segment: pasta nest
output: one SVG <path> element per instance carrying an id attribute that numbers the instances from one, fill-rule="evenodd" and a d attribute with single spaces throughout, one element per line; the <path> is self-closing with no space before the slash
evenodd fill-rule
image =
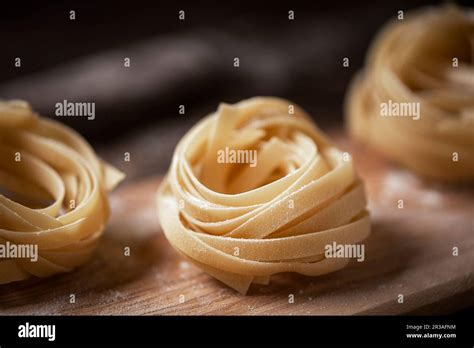
<path id="1" fill-rule="evenodd" d="M 175 150 L 169 172 L 158 190 L 157 203 L 161 226 L 169 242 L 179 251 L 209 274 L 242 293 L 246 293 L 251 283 L 268 284 L 271 275 L 282 272 L 295 272 L 310 276 L 316 276 L 341 269 L 349 262 L 348 258 L 326 257 L 325 247 L 331 243 L 350 244 L 364 240 L 370 234 L 370 222 L 363 185 L 356 174 L 351 156 L 333 146 L 302 109 L 287 100 L 267 97 L 257 97 L 232 105 L 220 104 L 218 110 L 197 123 L 179 142 Z"/>
<path id="2" fill-rule="evenodd" d="M 1 101 L 0 106 L 0 187 L 1 191 L 0 198 L 0 244 L 3 252 L 0 261 L 0 284 L 25 279 L 31 276 L 45 277 L 62 272 L 67 272 L 86 262 L 101 236 L 109 216 L 109 207 L 106 192 L 115 187 L 123 179 L 123 174 L 100 160 L 93 150 L 83 138 L 71 129 L 55 121 L 43 118 L 34 113 L 28 103 L 21 101 Z"/>
<path id="3" fill-rule="evenodd" d="M 353 137 L 381 151 L 387 156 L 425 177 L 446 182 L 458 182 L 473 181 L 474 175 L 474 14 L 453 6 L 423 9 L 408 14 L 403 20 L 395 20 L 386 25 L 377 36 L 368 53 L 365 68 L 354 80 L 347 96 L 346 108 L 349 130 Z M 383 109 L 390 105 L 389 114 Z M 418 114 L 412 111 L 418 107 Z"/>

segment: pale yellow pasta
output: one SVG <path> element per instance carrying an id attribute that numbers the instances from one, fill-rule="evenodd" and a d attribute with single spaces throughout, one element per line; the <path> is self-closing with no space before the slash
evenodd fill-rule
<path id="1" fill-rule="evenodd" d="M 40 117 L 32 111 L 31 107 L 25 101 L 0 101 L 0 187 L 3 192 L 0 196 L 0 246 L 3 252 L 0 259 L 0 284 L 26 279 L 31 276 L 45 277 L 62 272 L 67 272 L 86 262 L 101 236 L 109 216 L 109 207 L 106 193 L 122 180 L 123 174 L 100 160 L 93 150 L 83 138 L 71 129 L 55 121 Z M 27 258 L 19 252 L 13 253 L 9 250 L 20 250 L 20 247 L 37 251 L 37 259 Z"/>
<path id="2" fill-rule="evenodd" d="M 363 185 L 356 175 L 351 155 L 338 151 L 312 122 L 307 114 L 297 106 L 283 99 L 264 97 L 256 97 L 233 105 L 221 104 L 216 112 L 203 119 L 182 138 L 176 147 L 169 171 L 158 191 L 157 202 L 160 223 L 167 238 L 174 247 L 209 274 L 242 293 L 246 293 L 251 283 L 267 284 L 271 275 L 282 272 L 295 272 L 310 276 L 325 274 L 343 268 L 350 259 L 325 257 L 325 246 L 334 242 L 341 244 L 355 244 L 365 239 L 370 234 L 370 222 Z M 243 161 L 236 163 L 229 157 L 226 162 L 218 159 L 224 148 L 230 153 L 255 151 L 257 161 L 253 163 Z"/>
<path id="3" fill-rule="evenodd" d="M 346 107 L 349 129 L 353 137 L 381 151 L 388 157 L 404 165 L 425 177 L 452 182 L 473 181 L 474 175 L 474 12 L 450 6 L 435 8 L 427 8 L 406 14 L 404 19 L 396 19 L 383 28 L 369 50 L 364 71 L 354 81 L 347 96 Z M 398 107 L 398 111 L 386 117 L 382 110 L 387 104 Z M 419 117 L 413 114 L 403 115 L 401 110 L 408 110 L 412 107 L 419 107 Z"/>

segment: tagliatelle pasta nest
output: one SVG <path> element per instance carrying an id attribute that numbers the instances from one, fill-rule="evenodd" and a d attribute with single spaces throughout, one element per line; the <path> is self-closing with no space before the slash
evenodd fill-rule
<path id="1" fill-rule="evenodd" d="M 474 13 L 450 6 L 422 9 L 409 14 L 403 19 L 394 20 L 381 31 L 369 51 L 365 69 L 354 81 L 347 98 L 346 113 L 351 134 L 357 139 L 377 148 L 389 157 L 399 162 L 423 176 L 445 181 L 473 181 L 474 174 Z M 384 107 L 393 113 L 384 114 Z M 418 107 L 419 115 L 415 115 Z"/>
<path id="2" fill-rule="evenodd" d="M 0 246 L 11 248 L 19 248 L 33 246 L 37 251 L 37 260 L 23 258 L 18 252 L 13 253 L 7 258 L 0 259 L 0 284 L 26 279 L 31 276 L 46 277 L 57 273 L 69 271 L 82 264 L 88 259 L 104 229 L 109 216 L 109 208 L 106 193 L 122 180 L 123 174 L 101 161 L 84 139 L 71 129 L 52 120 L 42 118 L 33 112 L 28 103 L 21 101 L 0 101 L 0 186 L 3 194 L 0 194 Z"/>
<path id="3" fill-rule="evenodd" d="M 370 234 L 370 222 L 363 185 L 356 174 L 351 156 L 335 148 L 313 123 L 304 111 L 290 102 L 281 99 L 260 97 L 243 101 L 234 105 L 221 104 L 216 112 L 203 119 L 186 134 L 177 145 L 168 174 L 158 190 L 157 203 L 160 222 L 167 239 L 179 251 L 211 275 L 242 293 L 246 293 L 251 283 L 267 284 L 271 275 L 282 272 L 295 272 L 310 276 L 317 276 L 341 269 L 349 262 L 348 258 L 326 257 L 325 248 L 331 243 L 354 244 L 363 240 Z"/>

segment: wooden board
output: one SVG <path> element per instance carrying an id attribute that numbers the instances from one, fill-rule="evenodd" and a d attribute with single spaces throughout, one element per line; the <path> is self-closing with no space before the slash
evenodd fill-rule
<path id="1" fill-rule="evenodd" d="M 77 314 L 158 314 L 181 315 L 198 314 L 289 315 L 355 314 L 448 313 L 474 304 L 474 234 L 473 211 L 474 193 L 472 188 L 450 188 L 424 182 L 399 167 L 390 164 L 371 150 L 352 144 L 342 137 L 336 137 L 338 144 L 353 154 L 360 174 L 366 183 L 372 218 L 372 234 L 365 244 L 366 262 L 352 261 L 347 268 L 332 274 L 313 278 L 292 274 L 274 275 L 269 286 L 252 286 L 247 296 L 243 296 L 215 280 L 181 257 L 169 244 L 160 229 L 154 203 L 155 191 L 160 179 L 155 178 L 135 183 L 124 183 L 111 197 L 113 216 L 94 258 L 86 265 L 69 274 L 60 275 L 47 279 L 33 279 L 22 282 L 0 286 L 0 314 L 72 315 Z M 404 209 L 398 209 L 398 199 L 404 199 Z M 131 256 L 124 256 L 125 247 L 130 247 Z M 397 303 L 399 293 L 404 296 L 403 304 Z M 459 248 L 459 256 L 453 256 L 453 247 Z M 75 303 L 70 303 L 70 294 L 75 296 Z M 289 303 L 290 294 L 294 296 L 294 303 Z"/>

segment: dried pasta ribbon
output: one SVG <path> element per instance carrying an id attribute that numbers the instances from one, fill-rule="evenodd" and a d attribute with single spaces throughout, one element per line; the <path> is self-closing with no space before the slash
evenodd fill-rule
<path id="1" fill-rule="evenodd" d="M 123 174 L 100 160 L 86 141 L 73 130 L 54 121 L 43 118 L 34 113 L 28 103 L 21 101 L 0 101 L 0 192 L 5 194 L 0 194 L 0 245 L 5 253 L 0 260 L 0 284 L 26 279 L 31 276 L 45 277 L 62 272 L 67 272 L 86 262 L 101 236 L 109 216 L 109 207 L 106 192 L 114 188 L 123 178 Z M 23 247 L 23 254 L 30 246 L 37 249 L 37 260 L 21 257 L 18 251 Z M 14 254 L 8 250 L 17 250 Z"/>
<path id="2" fill-rule="evenodd" d="M 424 9 L 411 13 L 404 19 L 391 22 L 380 32 L 368 53 L 365 70 L 354 80 L 347 97 L 346 108 L 350 133 L 356 138 L 378 149 L 391 158 L 423 176 L 437 180 L 454 182 L 471 181 L 474 177 L 474 14 L 452 6 Z M 404 110 L 419 106 L 419 117 L 392 117 Z M 388 118 L 384 115 L 381 107 L 388 104 L 396 107 Z"/>
<path id="3" fill-rule="evenodd" d="M 351 156 L 336 149 L 314 124 L 302 109 L 283 99 L 258 97 L 243 101 L 233 105 L 221 104 L 216 112 L 203 119 L 182 138 L 176 148 L 168 174 L 158 190 L 157 203 L 160 221 L 166 237 L 175 248 L 208 273 L 241 293 L 246 293 L 251 283 L 267 284 L 271 275 L 282 272 L 295 272 L 310 276 L 325 274 L 343 268 L 348 262 L 348 258 L 325 258 L 325 246 L 332 243 L 351 244 L 360 242 L 370 234 L 370 222 L 363 185 L 356 175 Z M 251 151 L 255 151 L 257 160 L 253 163 L 242 161 Z M 230 154 L 225 162 L 220 157 L 223 153 Z"/>

